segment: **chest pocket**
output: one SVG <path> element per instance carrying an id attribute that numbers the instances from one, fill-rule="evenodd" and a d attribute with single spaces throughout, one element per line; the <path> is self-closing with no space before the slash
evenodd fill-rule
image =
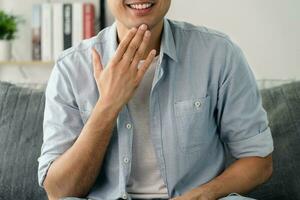
<path id="1" fill-rule="evenodd" d="M 176 102 L 174 106 L 176 125 L 176 131 L 177 141 L 180 148 L 183 152 L 193 152 L 201 149 L 201 144 L 206 143 L 209 138 L 209 101 L 210 97 L 209 96 L 205 97 L 199 98 L 194 98 L 194 99 Z"/>

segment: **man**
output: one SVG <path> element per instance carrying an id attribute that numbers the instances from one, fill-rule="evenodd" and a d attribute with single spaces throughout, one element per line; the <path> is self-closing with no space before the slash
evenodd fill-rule
<path id="1" fill-rule="evenodd" d="M 45 188 L 50 199 L 57 199 L 65 197 L 77 197 L 95 199 L 144 199 L 215 200 L 233 193 L 245 193 L 264 182 L 271 176 L 273 143 L 265 112 L 262 107 L 259 93 L 252 73 L 240 49 L 223 34 L 202 27 L 198 27 L 185 23 L 171 21 L 164 18 L 170 6 L 171 0 L 109 0 L 108 4 L 116 20 L 115 24 L 91 39 L 83 42 L 78 46 L 64 52 L 55 65 L 47 87 L 44 123 L 44 141 L 39 162 L 39 184 Z M 225 169 L 225 147 L 237 159 L 229 168 Z"/>

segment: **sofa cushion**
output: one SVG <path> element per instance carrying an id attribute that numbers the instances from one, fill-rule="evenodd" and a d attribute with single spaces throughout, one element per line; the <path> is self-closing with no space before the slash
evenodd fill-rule
<path id="1" fill-rule="evenodd" d="M 43 134 L 42 131 L 43 113 L 44 107 L 44 93 L 43 89 L 32 89 L 19 87 L 9 83 L 0 82 L 0 199 L 10 200 L 15 199 L 21 200 L 29 199 L 33 200 L 37 199 L 41 200 L 46 198 L 45 192 L 38 186 L 37 175 L 37 166 L 38 168 L 37 158 L 39 157 Z"/>
<path id="2" fill-rule="evenodd" d="M 273 164 L 274 171 L 271 179 L 265 184 L 249 195 L 257 199 L 270 200 L 283 200 L 287 199 L 300 200 L 300 82 L 292 82 L 294 83 L 287 84 L 272 88 L 263 90 L 261 91 L 264 109 L 265 108 L 268 114 L 269 123 L 274 141 Z"/>

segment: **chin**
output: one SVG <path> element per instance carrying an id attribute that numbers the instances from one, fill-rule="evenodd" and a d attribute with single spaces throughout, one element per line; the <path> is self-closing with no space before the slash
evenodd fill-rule
<path id="1" fill-rule="evenodd" d="M 149 30 L 150 30 L 154 27 L 154 23 L 149 21 L 150 20 L 141 20 L 139 21 L 137 20 L 133 23 L 129 24 L 129 26 L 127 26 L 129 29 L 135 27 L 137 28 L 143 24 L 146 24 Z"/>

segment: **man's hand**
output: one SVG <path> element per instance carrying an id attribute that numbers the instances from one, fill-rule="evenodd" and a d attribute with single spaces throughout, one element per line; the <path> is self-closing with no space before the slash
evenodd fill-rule
<path id="1" fill-rule="evenodd" d="M 205 191 L 200 188 L 196 188 L 189 191 L 181 196 L 176 197 L 170 200 L 216 200 L 211 196 L 213 195 L 208 193 L 210 192 Z"/>
<path id="2" fill-rule="evenodd" d="M 151 34 L 146 25 L 141 25 L 138 30 L 136 28 L 132 28 L 121 42 L 117 48 L 116 53 L 112 59 L 108 64 L 106 68 L 104 68 L 101 62 L 101 58 L 95 49 L 93 49 L 93 55 L 94 77 L 96 81 L 100 95 L 99 100 L 106 103 L 114 106 L 118 109 L 121 109 L 124 104 L 126 104 L 133 95 L 135 91 L 142 79 L 144 75 L 154 58 L 156 54 L 155 50 L 151 50 L 142 66 L 138 70 L 137 66 L 140 60 L 142 59 L 146 52 L 147 46 L 149 43 Z"/>
<path id="3" fill-rule="evenodd" d="M 243 194 L 248 192 L 259 185 L 267 181 L 270 177 L 272 173 L 272 156 L 271 154 L 265 157 L 249 157 L 241 158 L 236 161 L 231 165 L 222 173 L 218 176 L 209 182 L 187 192 L 181 196 L 171 199 L 174 200 L 215 200 L 226 196 L 231 193 L 236 193 Z"/>

